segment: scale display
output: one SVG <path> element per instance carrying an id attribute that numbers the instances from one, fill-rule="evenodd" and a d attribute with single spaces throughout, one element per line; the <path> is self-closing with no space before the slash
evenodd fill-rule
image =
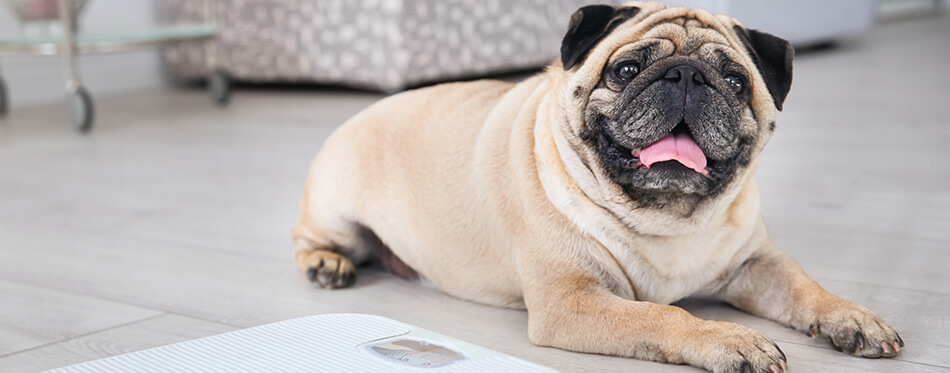
<path id="1" fill-rule="evenodd" d="M 407 339 L 398 339 L 381 342 L 375 345 L 370 345 L 369 350 L 382 357 L 395 362 L 415 367 L 432 368 L 468 359 L 467 357 L 456 351 L 441 345 L 435 344 L 425 340 Z"/>

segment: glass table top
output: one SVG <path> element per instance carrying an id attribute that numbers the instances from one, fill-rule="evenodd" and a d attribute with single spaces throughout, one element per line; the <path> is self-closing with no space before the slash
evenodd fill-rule
<path id="1" fill-rule="evenodd" d="M 101 44 L 127 44 L 156 43 L 205 38 L 214 36 L 217 30 L 211 25 L 173 25 L 160 27 L 152 30 L 95 34 L 78 33 L 75 37 L 78 46 Z M 40 37 L 24 37 L 0 37 L 0 48 L 9 47 L 27 47 L 62 43 L 62 36 Z"/>

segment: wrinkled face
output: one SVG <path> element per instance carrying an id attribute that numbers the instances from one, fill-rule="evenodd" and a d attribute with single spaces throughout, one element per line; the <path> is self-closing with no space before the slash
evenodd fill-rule
<path id="1" fill-rule="evenodd" d="M 739 27 L 724 28 L 736 33 L 731 40 L 743 40 L 745 45 L 735 45 L 722 31 L 724 27 L 713 27 L 702 20 L 686 15 L 663 20 L 647 27 L 633 40 L 626 41 L 611 51 L 587 100 L 581 136 L 594 159 L 590 163 L 623 189 L 629 196 L 642 203 L 664 205 L 678 199 L 700 200 L 720 194 L 750 162 L 762 131 L 772 131 L 772 124 L 757 121 L 752 106 L 754 95 L 768 93 L 770 90 L 754 90 L 755 74 L 760 74 L 759 67 L 746 61 L 761 64 L 754 48 L 746 31 Z M 617 20 L 617 8 L 611 8 L 610 20 L 603 31 L 608 33 L 620 22 L 635 22 L 628 19 Z M 788 61 L 788 79 L 790 84 L 790 56 L 781 56 Z M 622 17 L 634 18 L 627 9 Z M 581 16 L 589 21 L 597 16 Z M 782 52 L 789 50 L 785 42 Z"/>
<path id="2" fill-rule="evenodd" d="M 651 30 L 641 39 L 619 49 L 611 56 L 601 75 L 600 83 L 590 96 L 586 113 L 588 126 L 585 136 L 600 158 L 600 164 L 613 180 L 631 193 L 646 194 L 665 193 L 707 195 L 719 192 L 731 181 L 738 168 L 747 164 L 759 128 L 749 108 L 751 92 L 748 88 L 750 73 L 739 62 L 738 52 L 729 47 L 721 35 L 705 28 L 696 20 L 678 19 Z"/>

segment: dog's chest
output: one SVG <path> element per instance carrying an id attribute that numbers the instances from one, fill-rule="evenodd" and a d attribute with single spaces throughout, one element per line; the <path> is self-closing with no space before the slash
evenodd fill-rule
<path id="1" fill-rule="evenodd" d="M 737 266 L 746 257 L 748 236 L 734 231 L 717 234 L 710 234 L 670 237 L 647 237 L 636 240 L 628 250 L 630 254 L 622 257 L 622 264 L 631 280 L 637 299 L 656 303 L 667 304 L 691 295 L 710 291 L 728 278 Z"/>

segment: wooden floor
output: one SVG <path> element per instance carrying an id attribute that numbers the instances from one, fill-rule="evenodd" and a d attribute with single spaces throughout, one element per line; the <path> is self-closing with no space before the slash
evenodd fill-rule
<path id="1" fill-rule="evenodd" d="M 75 136 L 60 105 L 19 109 L 0 122 L 0 372 L 36 371 L 306 315 L 337 312 L 371 313 L 413 324 L 565 371 L 631 371 L 688 372 L 696 369 L 534 347 L 526 339 L 526 313 L 464 302 L 379 272 L 364 272 L 354 288 L 329 292 L 313 288 L 294 267 L 289 232 L 298 214 L 297 204 L 308 163 L 335 126 L 382 96 L 368 93 L 328 90 L 239 90 L 228 110 L 215 109 L 199 91 L 159 92 L 98 100 L 99 126 L 91 136 Z M 874 309 L 900 332 L 908 347 L 897 359 L 867 360 L 838 354 L 825 343 L 713 302 L 690 300 L 681 304 L 699 317 L 739 322 L 765 332 L 787 353 L 790 367 L 797 372 L 950 372 L 950 93 L 950 17 L 883 25 L 862 41 L 828 52 L 803 54 L 797 61 L 793 90 L 760 168 L 764 213 L 775 241 L 831 292 Z"/>

